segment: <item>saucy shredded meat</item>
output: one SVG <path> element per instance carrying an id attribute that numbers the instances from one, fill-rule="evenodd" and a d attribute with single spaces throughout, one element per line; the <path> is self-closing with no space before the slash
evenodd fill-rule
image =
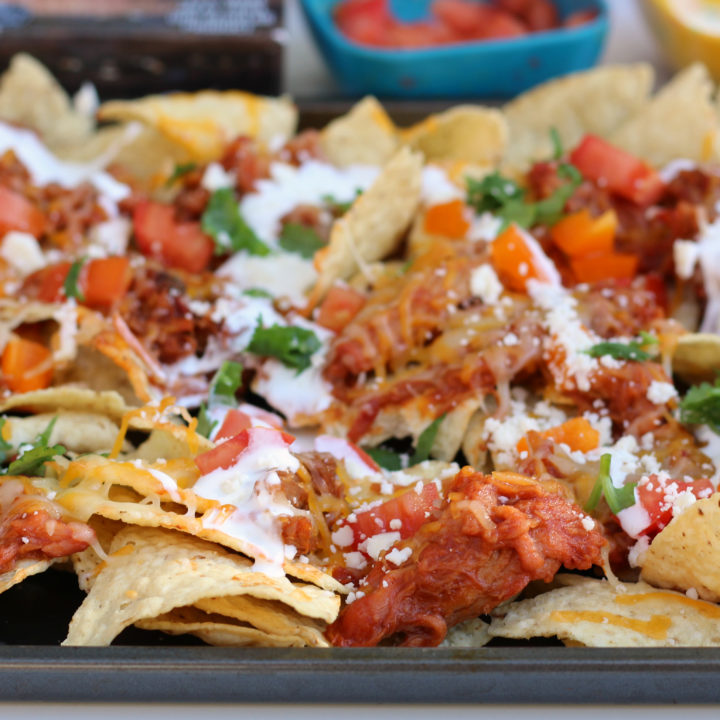
<path id="1" fill-rule="evenodd" d="M 374 564 L 360 586 L 356 599 L 345 607 L 326 635 L 337 646 L 373 646 L 394 635 L 406 646 L 437 646 L 444 638 L 448 628 L 462 621 L 488 612 L 523 589 L 532 579 L 550 581 L 561 566 L 571 569 L 587 569 L 601 562 L 601 549 L 606 541 L 596 528 L 587 529 L 583 523 L 585 514 L 564 496 L 557 486 L 547 485 L 514 473 L 483 474 L 465 467 L 450 482 L 445 503 L 435 515 L 430 517 L 414 536 L 397 547 L 411 550 L 411 556 L 398 567 L 384 558 Z"/>

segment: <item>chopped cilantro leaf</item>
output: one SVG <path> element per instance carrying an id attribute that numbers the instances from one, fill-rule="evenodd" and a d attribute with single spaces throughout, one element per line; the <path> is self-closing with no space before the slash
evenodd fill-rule
<path id="1" fill-rule="evenodd" d="M 707 424 L 715 433 L 720 434 L 720 378 L 717 378 L 713 384 L 706 382 L 690 387 L 685 396 L 680 403 L 680 418 L 683 423 L 694 424 Z"/>
<path id="2" fill-rule="evenodd" d="M 0 474 L 33 476 L 40 474 L 40 470 L 45 463 L 57 455 L 63 455 L 67 449 L 61 445 L 48 446 L 49 439 L 57 419 L 55 416 L 43 432 L 39 434 L 30 446 L 3 470 Z"/>
<path id="3" fill-rule="evenodd" d="M 615 359 L 643 362 L 652 359 L 652 355 L 648 352 L 642 349 L 643 345 L 652 343 L 632 341 L 628 343 L 609 341 L 606 341 L 595 344 L 584 352 L 594 358 L 598 358 L 604 356 L 609 356 Z"/>
<path id="4" fill-rule="evenodd" d="M 481 180 L 467 178 L 467 203 L 475 209 L 477 213 L 482 213 L 487 211 L 494 212 L 502 208 L 512 201 L 522 202 L 525 196 L 525 190 L 512 180 L 503 176 L 498 171 L 488 175 Z"/>
<path id="5" fill-rule="evenodd" d="M 249 288 L 244 290 L 242 294 L 250 297 L 263 298 L 274 299 L 271 293 L 261 288 Z"/>
<path id="6" fill-rule="evenodd" d="M 201 220 L 202 229 L 213 238 L 215 245 L 215 254 L 218 255 L 246 250 L 253 255 L 266 256 L 270 254 L 270 248 L 257 237 L 254 232 L 242 217 L 233 190 L 229 188 L 222 188 L 213 192 Z"/>
<path id="7" fill-rule="evenodd" d="M 635 492 L 636 483 L 629 483 L 620 488 L 615 487 L 610 476 L 610 469 L 612 457 L 608 452 L 601 456 L 599 474 L 590 496 L 584 508 L 586 512 L 592 512 L 597 506 L 602 496 L 604 496 L 608 506 L 613 513 L 617 515 L 622 510 L 635 504 Z"/>
<path id="8" fill-rule="evenodd" d="M 340 201 L 331 194 L 326 194 L 321 197 L 323 203 L 329 207 L 334 213 L 344 214 L 350 209 L 355 201 L 362 193 L 362 189 L 358 188 L 355 191 L 355 197 L 348 201 Z"/>
<path id="9" fill-rule="evenodd" d="M 236 393 L 242 383 L 242 377 L 243 367 L 240 363 L 232 361 L 225 361 L 215 374 L 211 382 L 209 394 L 210 405 L 221 404 L 233 406 L 237 404 L 236 397 Z"/>
<path id="10" fill-rule="evenodd" d="M 261 322 L 256 328 L 247 349 L 250 352 L 262 356 L 275 357 L 288 367 L 297 369 L 299 373 L 311 366 L 310 358 L 321 346 L 321 342 L 312 330 L 293 326 L 282 326 L 274 324 L 270 327 L 264 327 Z"/>
<path id="11" fill-rule="evenodd" d="M 214 421 L 209 417 L 205 403 L 202 403 L 197 416 L 198 422 L 195 430 L 201 435 L 202 435 L 208 439 L 214 428 L 218 423 L 218 421 Z"/>
<path id="12" fill-rule="evenodd" d="M 279 244 L 281 248 L 289 252 L 295 253 L 306 259 L 312 259 L 316 251 L 326 245 L 325 241 L 311 228 L 298 223 L 286 223 L 283 228 L 279 240 Z"/>
<path id="13" fill-rule="evenodd" d="M 402 470 L 402 460 L 400 454 L 390 449 L 377 446 L 379 447 L 363 447 L 363 450 L 382 468 L 391 471 Z"/>
<path id="14" fill-rule="evenodd" d="M 540 223 L 548 225 L 553 225 L 563 217 L 565 205 L 582 181 L 582 177 L 577 169 L 573 166 L 567 163 L 559 164 L 558 171 L 558 175 L 569 181 L 556 189 L 554 193 L 544 200 L 535 203 L 535 217 L 532 224 L 536 224 Z"/>
<path id="15" fill-rule="evenodd" d="M 79 285 L 79 279 L 82 268 L 87 259 L 83 257 L 73 262 L 69 269 L 63 284 L 63 292 L 67 298 L 74 298 L 82 302 L 86 299 Z"/>
<path id="16" fill-rule="evenodd" d="M 15 450 L 13 446 L 4 439 L 4 429 L 6 422 L 6 418 L 2 417 L 0 420 L 0 465 L 4 464 L 7 461 L 8 457 L 14 454 Z"/>
<path id="17" fill-rule="evenodd" d="M 445 413 L 432 422 L 419 436 L 416 448 L 409 461 L 410 466 L 423 462 L 428 459 L 434 442 L 441 424 L 445 417 Z"/>
<path id="18" fill-rule="evenodd" d="M 182 177 L 194 170 L 198 167 L 197 163 L 191 162 L 186 163 L 181 163 L 176 165 L 172 173 L 165 183 L 165 187 L 170 187 Z"/>
<path id="19" fill-rule="evenodd" d="M 564 150 L 561 138 L 559 132 L 556 127 L 552 126 L 550 130 L 550 137 L 553 147 L 553 156 L 552 156 L 554 160 L 561 160 L 564 154 Z"/>

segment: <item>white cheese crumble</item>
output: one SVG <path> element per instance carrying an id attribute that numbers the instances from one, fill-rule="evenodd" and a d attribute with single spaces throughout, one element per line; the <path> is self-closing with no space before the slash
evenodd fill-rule
<path id="1" fill-rule="evenodd" d="M 27 232 L 11 231 L 4 236 L 0 245 L 0 256 L 12 267 L 23 276 L 29 275 L 45 266 L 46 260 L 42 250 L 36 238 Z"/>
<path id="2" fill-rule="evenodd" d="M 464 194 L 462 190 L 452 182 L 443 168 L 435 165 L 427 165 L 422 169 L 421 184 L 421 197 L 424 204 L 428 206 L 449 202 L 453 200 L 463 198 Z"/>
<path id="3" fill-rule="evenodd" d="M 390 562 L 397 566 L 401 565 L 409 559 L 412 554 L 412 550 L 409 546 L 402 549 L 394 548 L 384 557 Z"/>
<path id="4" fill-rule="evenodd" d="M 210 192 L 226 188 L 231 188 L 235 186 L 235 178 L 234 174 L 227 171 L 218 163 L 212 162 L 205 169 L 201 182 L 201 186 Z"/>
<path id="5" fill-rule="evenodd" d="M 488 264 L 484 264 L 474 269 L 471 274 L 470 281 L 470 288 L 472 295 L 481 298 L 486 305 L 492 305 L 498 302 L 503 290 L 503 287 L 495 271 L 492 266 Z"/>
<path id="6" fill-rule="evenodd" d="M 396 543 L 400 541 L 401 537 L 399 531 L 380 533 L 371 537 L 364 541 L 359 545 L 359 549 L 367 553 L 373 560 L 378 560 L 381 554 L 389 549 Z"/>
<path id="7" fill-rule="evenodd" d="M 331 538 L 332 542 L 339 547 L 343 548 L 351 545 L 354 539 L 354 534 L 351 527 L 346 525 L 331 533 Z"/>
<path id="8" fill-rule="evenodd" d="M 648 388 L 646 395 L 648 399 L 651 402 L 658 405 L 664 404 L 677 397 L 677 391 L 672 383 L 653 380 Z"/>

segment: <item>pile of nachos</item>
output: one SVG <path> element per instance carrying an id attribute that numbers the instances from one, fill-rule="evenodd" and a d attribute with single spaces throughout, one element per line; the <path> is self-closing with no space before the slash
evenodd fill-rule
<path id="1" fill-rule="evenodd" d="M 320 129 L 297 132 L 297 110 L 290 99 L 211 91 L 99 103 L 91 86 L 71 98 L 33 57 L 18 55 L 0 80 L 0 592 L 46 570 L 74 573 L 85 597 L 69 623 L 65 646 L 109 645 L 130 625 L 226 646 L 470 646 L 543 636 L 585 646 L 720 645 L 720 205 L 720 118 L 714 86 L 704 66 L 692 65 L 656 92 L 647 65 L 603 67 L 547 83 L 496 109 L 463 104 L 401 129 L 372 96 Z"/>

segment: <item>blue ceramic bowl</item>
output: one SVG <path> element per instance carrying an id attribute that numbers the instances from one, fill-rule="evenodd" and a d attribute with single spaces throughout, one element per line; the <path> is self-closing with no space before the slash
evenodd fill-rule
<path id="1" fill-rule="evenodd" d="M 606 0 L 554 0 L 562 16 L 576 10 L 595 9 L 598 13 L 597 19 L 582 26 L 530 34 L 517 39 L 461 43 L 424 49 L 400 50 L 365 47 L 350 41 L 341 33 L 333 21 L 332 9 L 340 0 L 302 0 L 302 6 L 316 40 L 330 68 L 344 90 L 351 94 L 371 93 L 379 96 L 403 98 L 458 97 L 510 97 L 550 78 L 591 67 L 600 55 L 608 29 L 608 10 Z M 404 0 L 411 12 L 399 12 L 400 18 L 414 21 L 428 12 L 432 0 Z M 393 8 L 402 10 L 402 3 L 393 0 Z"/>

